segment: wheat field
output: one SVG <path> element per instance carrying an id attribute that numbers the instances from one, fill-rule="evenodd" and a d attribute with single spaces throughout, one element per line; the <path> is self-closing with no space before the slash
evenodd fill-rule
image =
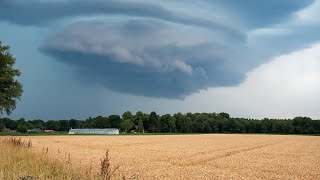
<path id="1" fill-rule="evenodd" d="M 231 135 L 214 134 L 210 135 L 168 135 L 146 136 L 43 136 L 23 137 L 32 141 L 34 151 L 41 151 L 48 148 L 48 153 L 55 158 L 64 158 L 70 153 L 72 164 L 79 167 L 98 167 L 100 162 L 101 155 L 105 153 L 106 149 L 109 149 L 112 165 L 116 166 L 120 166 L 119 171 L 129 179 L 132 177 L 138 179 L 320 179 L 320 137 L 312 136 L 259 135 Z"/>

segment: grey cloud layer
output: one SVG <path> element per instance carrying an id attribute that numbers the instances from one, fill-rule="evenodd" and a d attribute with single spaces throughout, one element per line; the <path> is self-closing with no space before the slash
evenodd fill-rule
<path id="1" fill-rule="evenodd" d="M 140 95 L 175 98 L 182 98 L 185 96 L 211 86 L 217 86 L 230 85 L 239 82 L 243 77 L 242 75 L 231 71 L 228 67 L 229 54 L 232 50 L 207 38 L 209 36 L 195 34 L 185 30 L 177 30 L 175 25 L 165 23 L 157 21 L 145 20 L 133 20 L 128 22 L 113 24 L 109 24 L 97 22 L 84 22 L 71 25 L 62 32 L 55 35 L 48 39 L 41 49 L 44 52 L 55 57 L 64 63 L 68 63 L 78 67 L 80 72 L 84 75 L 82 78 L 86 78 L 96 81 L 113 90 Z"/>
<path id="2" fill-rule="evenodd" d="M 97 83 L 115 91 L 123 92 L 137 95 L 172 98 L 182 98 L 197 91 L 211 87 L 216 87 L 236 85 L 242 81 L 249 70 L 265 62 L 269 58 L 308 44 L 319 39 L 317 33 L 319 25 L 305 26 L 300 24 L 286 25 L 285 23 L 295 18 L 295 12 L 311 4 L 314 0 L 272 0 L 268 1 L 250 0 L 236 1 L 238 0 L 218 1 L 199 0 L 197 4 L 200 8 L 193 7 L 194 1 L 187 0 L 183 2 L 175 0 L 170 1 L 124 0 L 95 0 L 91 1 L 79 0 L 53 0 L 47 1 L 33 0 L 28 2 L 21 0 L 0 0 L 0 20 L 24 26 L 42 26 L 69 23 L 71 18 L 74 24 L 68 25 L 48 38 L 39 49 L 44 53 L 62 62 L 75 67 L 81 80 L 86 83 Z M 258 29 L 262 30 L 266 27 L 270 27 L 274 31 L 278 31 L 277 27 L 284 28 L 288 31 L 285 35 L 252 33 Z M 98 16 L 100 20 L 87 20 Z M 82 17 L 86 17 L 87 21 L 83 21 Z M 304 32 L 310 32 L 306 36 Z"/>
<path id="3" fill-rule="evenodd" d="M 216 29 L 230 36 L 234 36 L 236 38 L 240 38 L 245 39 L 245 33 L 231 26 L 224 22 L 220 22 L 216 19 L 212 19 L 202 18 L 174 12 L 167 9 L 158 4 L 147 1 L 112 0 L 94 0 L 90 1 L 84 0 L 49 1 L 30 1 L 30 2 L 15 0 L 4 0 L 0 2 L 0 19 L 19 24 L 26 25 L 44 25 L 50 22 L 64 18 L 78 16 L 112 15 L 121 15 L 145 17 L 159 19 L 166 21 L 183 24 L 194 26 L 198 26 L 211 29 Z"/>
<path id="4" fill-rule="evenodd" d="M 257 27 L 263 27 L 284 22 L 293 17 L 295 12 L 313 3 L 316 0 L 240 0 L 242 1 L 236 0 L 219 1 L 202 0 L 214 6 L 219 5 L 225 9 L 230 11 L 240 20 L 247 26 L 252 28 Z"/>

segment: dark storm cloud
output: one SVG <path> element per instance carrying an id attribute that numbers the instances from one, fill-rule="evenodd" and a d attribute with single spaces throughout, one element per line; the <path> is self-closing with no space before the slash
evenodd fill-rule
<path id="1" fill-rule="evenodd" d="M 262 1 L 258 0 L 228 1 L 208 0 L 190 1 L 166 0 L 158 1 L 136 0 L 95 0 L 91 1 L 79 0 L 50 0 L 46 1 L 34 0 L 29 1 L 17 0 L 0 0 L 0 20 L 24 26 L 49 27 L 53 35 L 48 38 L 39 49 L 44 53 L 58 60 L 75 68 L 80 75 L 79 78 L 86 83 L 97 83 L 115 91 L 154 97 L 182 98 L 197 91 L 211 87 L 234 86 L 241 82 L 248 71 L 267 61 L 271 56 L 275 56 L 312 42 L 318 29 L 318 26 L 309 27 L 298 24 L 290 26 L 290 21 L 297 11 L 311 4 L 313 0 L 278 0 Z M 290 37 L 290 40 L 279 38 L 277 30 L 279 23 L 284 25 L 279 27 L 290 31 L 291 35 L 282 37 Z M 296 38 L 299 32 L 312 32 L 308 41 L 304 39 L 306 35 Z M 274 34 L 263 34 L 264 27 L 268 27 Z M 56 25 L 63 29 L 58 32 L 53 32 Z M 292 31 L 289 27 L 295 27 Z M 303 30 L 297 30 L 297 26 Z"/>
<path id="2" fill-rule="evenodd" d="M 283 22 L 293 17 L 295 12 L 307 6 L 312 4 L 315 0 L 224 0 L 221 1 L 217 0 L 201 0 L 212 6 L 221 6 L 226 11 L 232 14 L 242 21 L 245 25 L 251 28 L 271 25 Z"/>
<path id="3" fill-rule="evenodd" d="M 33 1 L 11 0 L 2 0 L 0 3 L 0 19 L 10 22 L 23 25 L 43 25 L 51 23 L 54 21 L 70 17 L 85 16 L 110 15 L 122 15 L 153 18 L 171 22 L 194 26 L 199 26 L 205 28 L 214 29 L 235 37 L 245 39 L 245 34 L 239 30 L 231 26 L 224 22 L 220 22 L 216 19 L 211 19 L 196 17 L 191 14 L 183 14 L 171 11 L 168 9 L 158 4 L 147 1 L 112 0 L 93 0 L 89 1 L 85 0 L 45 1 Z"/>
<path id="4" fill-rule="evenodd" d="M 77 67 L 79 73 L 83 81 L 90 82 L 99 83 L 112 90 L 139 95 L 158 97 L 177 98 L 182 98 L 188 95 L 211 86 L 222 86 L 231 85 L 240 82 L 244 75 L 228 69 L 228 60 L 231 49 L 213 41 L 208 39 L 207 35 L 200 35 L 181 30 L 178 31 L 174 25 L 165 23 L 158 21 L 134 20 L 123 23 L 111 24 L 95 22 L 88 22 L 78 23 L 70 26 L 63 31 L 49 38 L 46 42 L 40 49 L 47 54 L 54 57 L 60 61 Z"/>

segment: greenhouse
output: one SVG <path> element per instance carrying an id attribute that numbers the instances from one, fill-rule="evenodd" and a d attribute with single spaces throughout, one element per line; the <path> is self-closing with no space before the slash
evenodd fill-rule
<path id="1" fill-rule="evenodd" d="M 119 129 L 113 128 L 109 128 L 105 129 L 71 129 L 69 130 L 69 134 L 90 134 L 107 135 L 118 135 L 119 133 Z"/>

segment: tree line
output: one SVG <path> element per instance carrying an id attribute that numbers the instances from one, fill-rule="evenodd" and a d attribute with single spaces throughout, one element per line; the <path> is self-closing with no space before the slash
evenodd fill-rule
<path id="1" fill-rule="evenodd" d="M 320 134 L 320 120 L 313 120 L 308 117 L 296 117 L 292 119 L 268 119 L 266 118 L 261 120 L 257 119 L 237 118 L 230 117 L 228 113 L 190 113 L 182 114 L 182 113 L 159 115 L 155 112 L 147 114 L 140 111 L 134 114 L 128 111 L 119 116 L 120 115 L 111 115 L 107 117 L 99 116 L 92 118 L 90 117 L 85 120 L 78 120 L 74 119 L 68 120 L 50 120 L 46 121 L 40 120 L 31 120 L 27 121 L 24 119 L 14 120 L 7 118 L 0 119 L 0 131 L 5 128 L 7 128 L 21 132 L 27 132 L 28 129 L 38 128 L 43 130 L 48 129 L 58 131 L 67 131 L 71 128 L 118 128 L 121 132 L 156 133 L 266 133 L 289 134 Z"/>

